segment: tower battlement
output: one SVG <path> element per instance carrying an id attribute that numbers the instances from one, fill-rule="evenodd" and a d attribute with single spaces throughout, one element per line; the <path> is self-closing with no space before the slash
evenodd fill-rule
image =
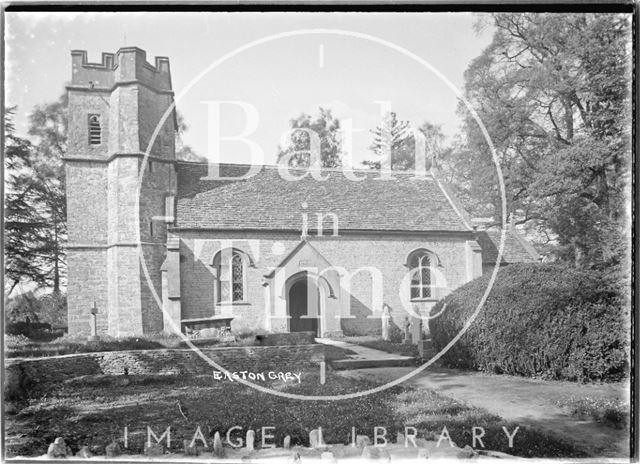
<path id="1" fill-rule="evenodd" d="M 158 91 L 171 91 L 171 82 L 169 61 L 168 57 L 155 57 L 154 65 L 147 62 L 145 51 L 136 47 L 125 47 L 119 49 L 116 54 L 103 52 L 100 63 L 92 63 L 88 61 L 87 52 L 83 50 L 71 50 L 72 60 L 72 87 L 111 88 L 118 84 L 137 82 Z"/>

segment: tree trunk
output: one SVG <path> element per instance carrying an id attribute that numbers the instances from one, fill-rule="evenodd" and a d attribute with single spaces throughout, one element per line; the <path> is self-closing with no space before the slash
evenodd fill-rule
<path id="1" fill-rule="evenodd" d="M 573 111 L 571 101 L 567 98 L 563 96 L 561 100 L 563 104 L 564 110 L 564 115 L 566 130 L 566 140 L 571 143 L 574 135 L 574 130 Z"/>

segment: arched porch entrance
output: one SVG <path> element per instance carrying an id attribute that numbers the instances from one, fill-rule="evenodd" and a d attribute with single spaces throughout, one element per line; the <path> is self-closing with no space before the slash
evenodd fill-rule
<path id="1" fill-rule="evenodd" d="M 340 323 L 342 315 L 340 304 L 343 300 L 341 296 L 340 277 L 338 271 L 332 268 L 330 263 L 306 240 L 302 240 L 290 254 L 286 256 L 280 264 L 268 274 L 264 275 L 263 285 L 265 294 L 266 329 L 276 332 L 288 332 L 311 331 L 321 337 L 342 332 Z"/>
<path id="2" fill-rule="evenodd" d="M 320 291 L 313 281 L 309 279 L 306 273 L 301 273 L 304 275 L 295 276 L 291 281 L 287 287 L 287 314 L 289 317 L 289 332 L 313 332 L 320 336 L 320 312 L 321 308 L 320 295 Z"/>
<path id="3" fill-rule="evenodd" d="M 314 280 L 309 278 L 309 275 L 305 272 L 301 272 L 288 279 L 285 288 L 285 293 L 287 301 L 287 316 L 289 316 L 289 332 L 312 332 L 320 336 L 322 332 L 321 316 L 322 310 L 321 292 Z"/>

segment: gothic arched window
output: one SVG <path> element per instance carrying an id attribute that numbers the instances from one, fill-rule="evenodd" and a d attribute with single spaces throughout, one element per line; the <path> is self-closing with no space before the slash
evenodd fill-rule
<path id="1" fill-rule="evenodd" d="M 214 259 L 213 265 L 217 272 L 216 287 L 216 298 L 218 303 L 224 303 L 243 302 L 245 299 L 245 260 L 239 251 L 233 250 L 224 250 L 218 253 Z"/>
<path id="2" fill-rule="evenodd" d="M 434 296 L 434 277 L 432 271 L 432 257 L 427 251 L 419 251 L 411 255 L 409 259 L 409 266 L 411 270 L 410 291 L 410 296 L 411 300 L 416 300 L 432 298 Z"/>

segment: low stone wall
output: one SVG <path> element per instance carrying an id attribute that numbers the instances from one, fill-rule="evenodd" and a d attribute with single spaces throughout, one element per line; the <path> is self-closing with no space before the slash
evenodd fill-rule
<path id="1" fill-rule="evenodd" d="M 211 365 L 196 352 L 190 349 L 161 349 L 77 354 L 36 358 L 15 358 L 6 360 L 6 373 L 23 387 L 32 387 L 39 384 L 57 382 L 78 376 L 103 374 L 118 375 L 128 374 L 133 375 L 139 374 L 186 375 L 209 374 L 217 368 Z M 266 370 L 285 371 L 316 367 L 320 361 L 331 359 L 341 359 L 345 357 L 343 350 L 335 347 L 318 344 L 306 345 L 228 347 L 222 348 L 201 348 L 199 352 L 229 371 L 262 371 Z"/>
<path id="2" fill-rule="evenodd" d="M 313 332 L 293 332 L 289 333 L 271 333 L 263 335 L 257 335 L 256 338 L 257 343 L 266 346 L 302 345 L 315 343 L 315 338 L 317 335 Z"/>

